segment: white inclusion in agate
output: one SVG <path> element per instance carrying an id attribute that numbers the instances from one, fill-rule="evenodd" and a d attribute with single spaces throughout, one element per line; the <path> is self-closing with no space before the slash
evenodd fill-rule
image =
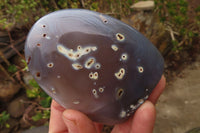
<path id="1" fill-rule="evenodd" d="M 99 97 L 95 88 L 94 90 L 93 88 L 92 92 L 95 98 L 99 98 Z"/>
<path id="2" fill-rule="evenodd" d="M 125 74 L 125 69 L 124 68 L 120 68 L 120 70 L 119 71 L 115 73 L 115 77 L 119 80 L 123 79 L 123 78 Z"/>
<path id="3" fill-rule="evenodd" d="M 126 117 L 126 112 L 127 111 L 123 110 L 121 111 L 119 116 L 121 117 L 119 118 L 123 118 Z"/>
<path id="4" fill-rule="evenodd" d="M 102 93 L 104 92 L 104 88 L 103 87 L 99 87 L 99 92 Z"/>
<path id="5" fill-rule="evenodd" d="M 118 47 L 117 46 L 113 44 L 112 46 L 111 44 L 111 47 L 115 52 L 118 51 Z"/>
<path id="6" fill-rule="evenodd" d="M 92 57 L 90 58 L 86 61 L 84 65 L 85 67 L 85 68 L 89 69 L 93 67 L 91 66 L 93 66 L 95 62 L 95 58 Z"/>
<path id="7" fill-rule="evenodd" d="M 126 61 L 128 59 L 128 55 L 125 53 L 124 53 L 121 55 L 121 59 L 120 60 Z"/>
<path id="8" fill-rule="evenodd" d="M 89 74 L 89 78 L 92 79 L 97 80 L 99 75 L 98 76 L 98 72 L 93 72 L 95 73 L 91 72 Z"/>
<path id="9" fill-rule="evenodd" d="M 80 101 L 73 101 L 73 104 L 78 105 L 76 104 L 80 104 Z"/>
<path id="10" fill-rule="evenodd" d="M 121 42 L 125 40 L 125 36 L 123 34 L 119 33 L 116 34 L 116 39 Z"/>
<path id="11" fill-rule="evenodd" d="M 139 73 L 143 73 L 144 72 L 144 68 L 142 66 L 138 66 L 138 71 Z"/>
<path id="12" fill-rule="evenodd" d="M 52 68 L 54 65 L 54 63 L 48 63 L 47 66 L 48 68 Z"/>
<path id="13" fill-rule="evenodd" d="M 52 87 L 51 90 L 52 93 L 55 94 L 56 94 L 56 92 L 55 88 Z"/>
<path id="14" fill-rule="evenodd" d="M 95 69 L 100 69 L 101 68 L 101 64 L 99 63 L 95 63 Z"/>
<path id="15" fill-rule="evenodd" d="M 83 66 L 81 64 L 77 63 L 73 63 L 72 66 L 75 70 L 79 70 L 83 68 Z"/>
<path id="16" fill-rule="evenodd" d="M 76 51 L 75 51 L 72 49 L 67 48 L 60 44 L 58 44 L 57 47 L 58 52 L 60 53 L 66 57 L 70 60 L 75 61 L 79 59 L 84 55 L 86 55 L 92 52 L 93 50 L 93 52 L 97 50 L 97 47 L 93 46 L 88 46 L 83 48 L 80 46 L 78 46 Z"/>

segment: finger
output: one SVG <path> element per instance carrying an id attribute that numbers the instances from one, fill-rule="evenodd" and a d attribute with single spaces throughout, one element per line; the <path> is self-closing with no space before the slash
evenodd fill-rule
<path id="1" fill-rule="evenodd" d="M 162 76 L 159 82 L 155 88 L 154 89 L 152 93 L 149 98 L 150 101 L 155 104 L 157 100 L 163 91 L 165 87 L 166 81 L 165 82 L 165 78 L 166 77 Z M 132 116 L 129 120 L 124 123 L 116 125 L 115 126 L 112 131 L 112 133 L 129 133 L 130 131 L 130 127 L 132 126 L 130 126 L 132 123 Z"/>
<path id="2" fill-rule="evenodd" d="M 69 133 L 98 133 L 102 132 L 98 129 L 99 125 L 98 124 L 94 124 L 93 121 L 90 120 L 87 116 L 80 112 L 75 110 L 72 110 L 68 109 L 70 110 L 65 110 L 63 113 L 63 117 L 62 115 L 65 124 L 67 125 Z"/>
<path id="3" fill-rule="evenodd" d="M 141 105 L 141 107 L 137 109 L 135 113 L 133 118 L 131 131 L 130 133 L 152 133 L 153 131 L 153 129 L 156 117 L 156 111 L 154 106 L 150 101 L 146 101 L 145 103 Z"/>
<path id="4" fill-rule="evenodd" d="M 101 133 L 101 132 L 103 128 L 103 124 L 98 123 L 94 122 L 94 123 L 96 130 L 100 132 Z M 98 133 L 98 132 L 97 131 L 97 133 Z"/>
<path id="5" fill-rule="evenodd" d="M 51 106 L 51 111 L 50 120 L 49 129 L 49 133 L 68 133 L 67 127 L 66 126 L 63 121 L 62 116 L 62 114 L 65 109 L 60 105 L 53 100 Z"/>
<path id="6" fill-rule="evenodd" d="M 164 76 L 162 76 L 159 82 L 154 89 L 151 94 L 149 98 L 150 101 L 154 104 L 155 104 L 161 94 L 164 90 L 166 84 L 166 80 Z"/>
<path id="7" fill-rule="evenodd" d="M 124 123 L 115 125 L 111 133 L 130 133 L 132 121 L 132 117 L 130 118 L 128 118 L 130 119 L 125 122 Z"/>

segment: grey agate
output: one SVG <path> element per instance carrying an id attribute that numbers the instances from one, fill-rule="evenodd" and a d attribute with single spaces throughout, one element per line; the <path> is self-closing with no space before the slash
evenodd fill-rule
<path id="1" fill-rule="evenodd" d="M 164 61 L 162 56 L 150 41 L 135 29 L 120 21 L 112 17 L 100 13 L 82 9 L 69 9 L 67 10 L 62 10 L 51 13 L 43 17 L 36 22 L 30 31 L 27 38 L 25 48 L 25 55 L 28 66 L 31 73 L 44 91 L 64 107 L 81 111 L 94 121 L 110 125 L 118 124 L 124 121 L 134 114 L 135 110 L 146 100 L 159 81 L 163 72 Z"/>

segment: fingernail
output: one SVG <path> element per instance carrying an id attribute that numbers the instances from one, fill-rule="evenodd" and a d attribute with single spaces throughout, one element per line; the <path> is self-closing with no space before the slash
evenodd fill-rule
<path id="1" fill-rule="evenodd" d="M 63 119 L 68 129 L 68 132 L 71 133 L 79 133 L 78 126 L 76 120 L 74 120 L 70 117 L 69 119 L 70 113 L 69 115 L 67 111 L 66 110 L 63 114 Z"/>

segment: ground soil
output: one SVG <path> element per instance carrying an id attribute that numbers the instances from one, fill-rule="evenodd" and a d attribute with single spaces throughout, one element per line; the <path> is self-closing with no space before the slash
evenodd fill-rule
<path id="1" fill-rule="evenodd" d="M 157 115 L 156 122 L 154 130 L 154 133 L 184 133 L 190 129 L 197 127 L 200 127 L 200 55 L 199 55 L 196 61 L 189 65 L 176 77 L 172 77 L 170 81 L 167 84 L 166 88 L 164 92 L 161 96 L 157 104 L 156 103 Z"/>

